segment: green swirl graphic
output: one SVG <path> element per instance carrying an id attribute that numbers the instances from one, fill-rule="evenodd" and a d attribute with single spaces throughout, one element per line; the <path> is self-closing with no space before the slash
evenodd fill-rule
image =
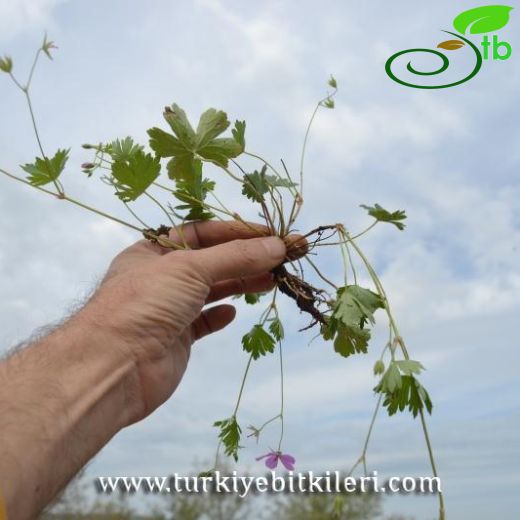
<path id="1" fill-rule="evenodd" d="M 438 89 L 452 87 L 459 85 L 472 79 L 480 70 L 483 62 L 481 53 L 477 46 L 472 42 L 459 34 L 448 31 L 442 31 L 461 39 L 473 49 L 476 57 L 476 63 L 472 72 L 464 78 L 458 81 L 449 84 L 441 85 L 434 85 L 428 86 L 409 83 L 400 79 L 393 73 L 391 68 L 394 60 L 405 54 L 419 52 L 433 54 L 442 59 L 442 65 L 437 69 L 430 72 L 422 72 L 415 69 L 409 61 L 407 65 L 407 70 L 413 74 L 423 76 L 431 76 L 440 74 L 449 68 L 449 60 L 446 55 L 439 51 L 431 49 L 420 48 L 404 50 L 396 53 L 389 58 L 385 65 L 386 72 L 391 79 L 402 85 L 414 88 L 425 89 Z"/>

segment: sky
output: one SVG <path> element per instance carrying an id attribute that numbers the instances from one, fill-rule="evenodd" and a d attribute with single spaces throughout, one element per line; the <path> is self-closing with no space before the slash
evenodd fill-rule
<path id="1" fill-rule="evenodd" d="M 518 12 L 512 10 L 510 23 L 498 35 L 512 44 L 513 55 L 508 61 L 487 61 L 475 79 L 452 89 L 424 90 L 402 87 L 385 76 L 386 58 L 399 50 L 419 47 L 436 48 L 458 13 L 483 3 L 438 1 L 419 6 L 412 2 L 333 1 L 321 7 L 314 2 L 265 1 L 260 4 L 219 0 L 176 1 L 110 0 L 1 0 L 0 5 L 0 52 L 13 56 L 15 73 L 25 76 L 45 30 L 58 46 L 54 61 L 41 61 L 33 82 L 33 99 L 45 147 L 72 147 L 70 163 L 63 180 L 69 193 L 126 219 L 128 215 L 104 184 L 81 175 L 80 164 L 90 158 L 80 143 L 105 141 L 130 135 L 145 144 L 147 127 L 160 125 L 163 106 L 177 101 L 194 121 L 208 106 L 226 110 L 230 118 L 246 119 L 248 148 L 275 162 L 281 158 L 296 172 L 305 128 L 316 101 L 325 94 L 327 77 L 333 72 L 340 87 L 334 110 L 320 112 L 311 133 L 306 165 L 305 202 L 299 226 L 306 231 L 320 224 L 342 222 L 355 233 L 371 222 L 359 205 L 377 202 L 390 209 L 406 209 L 408 217 L 405 233 L 383 224 L 359 241 L 379 272 L 412 355 L 427 367 L 422 379 L 434 402 L 434 413 L 428 420 L 450 518 L 488 519 L 492 514 L 507 519 L 518 509 L 520 415 L 518 321 L 520 310 L 520 141 L 518 93 L 520 89 Z M 115 254 L 139 238 L 135 233 L 0 177 L 0 350 L 5 351 L 41 327 L 65 317 L 91 292 Z M 186 377 L 172 398 L 150 417 L 118 434 L 87 468 L 87 475 L 162 475 L 184 471 L 211 459 L 216 443 L 213 421 L 230 415 L 246 359 L 239 340 L 255 321 L 262 309 L 241 304 L 234 324 L 195 345 Z M 288 338 L 284 346 L 286 374 L 286 450 L 296 456 L 299 470 L 348 468 L 359 455 L 374 404 L 372 367 L 384 344 L 383 315 L 375 331 L 369 355 L 340 359 L 329 344 L 296 331 L 307 322 L 286 302 L 280 302 Z M 368 455 L 369 467 L 384 475 L 428 475 L 430 470 L 418 419 L 380 414 Z M 3 74 L 0 78 L 0 167 L 21 175 L 19 165 L 33 160 L 37 150 L 23 98 Z M 277 359 L 273 356 L 255 364 L 240 413 L 242 424 L 258 424 L 276 414 L 279 404 Z M 434 497 L 387 497 L 384 510 L 430 520 L 437 511 Z M 253 457 L 266 452 L 279 433 L 274 424 L 259 445 L 247 441 L 239 468 L 259 471 Z M 317 259 L 335 279 L 341 280 L 340 252 L 325 252 Z M 467 73 L 470 50 L 454 51 L 452 77 Z M 139 215 L 157 225 L 162 223 L 160 213 L 138 202 Z M 233 206 L 247 215 L 248 207 L 230 192 Z M 226 182 L 212 172 L 226 193 Z"/>

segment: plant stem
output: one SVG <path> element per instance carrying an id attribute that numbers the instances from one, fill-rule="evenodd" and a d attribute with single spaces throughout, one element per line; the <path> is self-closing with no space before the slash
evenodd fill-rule
<path id="1" fill-rule="evenodd" d="M 16 176 L 0 168 L 0 172 L 8 177 L 54 197 L 60 200 L 64 200 L 79 207 L 134 230 L 142 234 L 145 230 L 105 212 L 90 206 L 62 193 L 56 193 L 43 187 L 34 185 L 22 178 Z M 151 232 L 147 235 L 158 240 L 160 237 L 161 245 L 174 249 L 184 249 L 183 246 L 163 237 L 154 236 Z"/>
<path id="2" fill-rule="evenodd" d="M 281 431 L 278 446 L 278 451 L 281 451 L 281 446 L 284 434 L 284 379 L 283 362 L 283 358 L 282 341 L 279 341 L 279 349 L 280 371 L 280 381 L 281 399 L 281 403 L 280 414 L 279 414 L 281 422 Z"/>
<path id="3" fill-rule="evenodd" d="M 381 282 L 367 258 L 353 240 L 349 237 L 347 232 L 347 237 L 355 250 L 363 261 L 372 279 L 385 303 L 385 308 L 392 328 L 400 346 L 405 359 L 410 359 L 408 352 L 391 311 L 390 305 L 387 297 Z M 438 478 L 435 460 L 426 422 L 422 408 L 420 410 L 421 422 L 423 433 L 426 443 L 433 475 L 434 477 Z M 445 517 L 445 510 L 443 494 L 440 490 L 438 493 L 439 501 L 440 519 L 443 520 Z"/>
<path id="4" fill-rule="evenodd" d="M 253 359 L 254 358 L 251 354 L 247 363 L 246 368 L 244 372 L 240 388 L 237 400 L 234 411 L 233 412 L 232 417 L 236 417 L 241 400 L 245 384 L 246 379 Z"/>
<path id="5" fill-rule="evenodd" d="M 367 476 L 366 465 L 366 458 L 368 447 L 369 442 L 372 434 L 373 429 L 380 407 L 382 399 L 382 394 L 380 394 L 376 404 L 365 440 L 362 452 L 358 460 L 353 466 L 349 472 L 347 476 L 351 476 L 353 472 L 360 463 L 363 462 L 365 476 Z"/>

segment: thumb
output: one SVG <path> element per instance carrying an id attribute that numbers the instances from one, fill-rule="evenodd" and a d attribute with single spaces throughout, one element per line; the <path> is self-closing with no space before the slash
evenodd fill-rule
<path id="1" fill-rule="evenodd" d="M 208 248 L 183 252 L 186 261 L 195 263 L 209 278 L 208 282 L 212 284 L 219 281 L 246 276 L 251 276 L 264 273 L 279 265 L 284 259 L 286 255 L 286 247 L 284 241 L 277 237 L 266 237 L 232 241 Z"/>

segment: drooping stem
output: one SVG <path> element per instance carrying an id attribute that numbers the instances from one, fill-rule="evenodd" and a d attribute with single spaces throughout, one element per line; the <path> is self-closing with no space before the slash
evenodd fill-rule
<path id="1" fill-rule="evenodd" d="M 349 237 L 347 232 L 345 232 L 350 243 L 362 260 L 366 267 L 380 295 L 384 302 L 385 308 L 389 321 L 404 357 L 408 361 L 410 358 L 405 343 L 400 333 L 397 325 L 392 313 L 389 302 L 381 282 L 377 274 L 368 260 L 357 244 Z M 430 440 L 429 433 L 422 408 L 420 410 L 421 424 L 426 444 L 433 475 L 436 478 L 438 478 L 437 470 L 432 445 Z M 445 516 L 445 509 L 442 491 L 439 490 L 438 494 L 439 500 L 440 520 L 444 520 Z"/>
<path id="2" fill-rule="evenodd" d="M 247 363 L 246 368 L 243 375 L 237 400 L 232 416 L 232 417 L 236 417 L 241 400 L 247 377 L 251 364 L 253 360 L 253 356 L 251 354 Z"/>
<path id="3" fill-rule="evenodd" d="M 284 434 L 284 377 L 283 360 L 283 356 L 282 341 L 279 341 L 279 350 L 280 372 L 280 385 L 281 399 L 280 412 L 279 416 L 281 421 L 281 429 L 279 441 L 278 446 L 278 451 L 281 451 L 281 446 Z"/>
<path id="4" fill-rule="evenodd" d="M 372 434 L 373 429 L 380 407 L 382 399 L 382 394 L 380 394 L 377 401 L 365 439 L 362 452 L 360 456 L 356 462 L 352 467 L 349 472 L 347 476 L 351 476 L 354 471 L 361 462 L 363 464 L 365 476 L 367 475 L 366 461 L 366 457 L 368 449 L 368 445 Z"/>

